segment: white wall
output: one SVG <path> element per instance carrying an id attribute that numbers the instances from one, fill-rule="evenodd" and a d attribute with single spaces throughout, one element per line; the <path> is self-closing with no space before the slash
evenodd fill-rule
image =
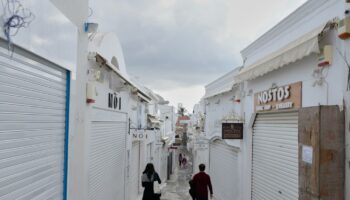
<path id="1" fill-rule="evenodd" d="M 159 105 L 160 114 L 161 114 L 160 118 L 164 121 L 164 131 L 165 136 L 169 135 L 168 136 L 173 134 L 175 130 L 175 120 L 174 114 L 175 116 L 175 110 L 173 106 L 163 105 Z M 165 118 L 167 117 L 168 119 Z"/>
<path id="2" fill-rule="evenodd" d="M 71 53 L 76 56 L 76 69 L 72 72 L 76 71 L 76 81 L 72 81 L 71 90 L 71 105 L 69 139 L 69 152 L 68 181 L 68 199 L 81 200 L 87 199 L 87 192 L 88 182 L 86 174 L 87 163 L 86 148 L 87 136 L 84 134 L 87 129 L 87 123 L 84 122 L 90 120 L 86 118 L 86 86 L 87 78 L 86 74 L 88 63 L 87 57 L 88 55 L 87 51 L 88 47 L 88 35 L 84 33 L 82 24 L 87 20 L 89 11 L 88 6 L 88 0 L 79 1 L 79 9 L 75 9 L 70 11 L 62 9 L 62 7 L 66 7 L 71 4 L 69 0 L 62 0 L 55 3 L 56 7 L 61 8 L 60 11 L 66 15 L 75 15 L 79 16 L 80 20 L 74 22 L 77 29 L 77 45 L 76 52 Z M 70 21 L 74 21 L 71 18 Z"/>
<path id="3" fill-rule="evenodd" d="M 206 110 L 205 129 L 206 135 L 208 139 L 210 139 L 216 136 L 217 136 L 221 137 L 222 133 L 221 131 L 222 129 L 222 120 L 226 117 L 234 116 L 239 117 L 241 116 L 241 103 L 233 101 L 233 97 L 239 92 L 237 88 L 232 91 L 217 95 L 218 96 L 211 97 L 206 99 L 207 104 L 206 105 Z"/>

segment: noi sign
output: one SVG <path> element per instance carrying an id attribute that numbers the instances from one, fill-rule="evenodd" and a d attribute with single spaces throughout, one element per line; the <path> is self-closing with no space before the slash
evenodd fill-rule
<path id="1" fill-rule="evenodd" d="M 144 141 L 148 139 L 148 135 L 146 131 L 145 130 L 141 130 L 133 129 L 135 130 L 131 130 L 132 140 L 133 141 Z"/>
<path id="2" fill-rule="evenodd" d="M 301 107 L 302 88 L 302 84 L 303 83 L 299 82 L 298 83 L 272 88 L 269 89 L 261 92 L 256 93 L 254 97 L 255 97 L 254 102 L 255 112 L 272 111 L 290 109 L 297 109 Z"/>

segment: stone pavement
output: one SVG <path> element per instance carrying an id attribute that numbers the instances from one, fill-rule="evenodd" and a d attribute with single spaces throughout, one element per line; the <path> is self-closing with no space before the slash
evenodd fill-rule
<path id="1" fill-rule="evenodd" d="M 189 186 L 188 182 L 191 178 L 192 174 L 192 155 L 183 148 L 180 147 L 175 156 L 176 156 L 176 162 L 177 160 L 179 152 L 180 153 L 184 154 L 185 153 L 188 158 L 188 163 L 186 167 L 184 168 L 179 168 L 178 163 L 178 162 L 175 163 L 178 165 L 177 166 L 174 173 L 171 177 L 170 180 L 168 180 L 165 188 L 163 188 L 162 193 L 161 200 L 192 200 L 189 194 Z"/>

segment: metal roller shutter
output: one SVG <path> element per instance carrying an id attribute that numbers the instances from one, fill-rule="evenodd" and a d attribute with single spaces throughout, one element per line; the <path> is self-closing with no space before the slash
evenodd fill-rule
<path id="1" fill-rule="evenodd" d="M 63 200 L 64 180 L 65 128 L 67 71 L 37 57 L 19 48 L 15 50 L 21 54 L 14 53 L 11 59 L 7 50 L 0 48 L 0 200 L 6 200 L 15 199 L 19 200 L 36 199 L 40 200 L 49 199 Z"/>
<path id="2" fill-rule="evenodd" d="M 131 165 L 130 184 L 130 200 L 136 200 L 139 195 L 139 186 L 140 182 L 139 177 L 141 177 L 140 170 L 139 171 L 140 163 L 140 143 L 138 142 L 134 142 L 132 145 L 132 152 Z"/>
<path id="3" fill-rule="evenodd" d="M 89 162 L 89 200 L 123 200 L 125 197 L 124 192 L 125 194 L 124 166 L 125 160 L 127 125 L 126 121 L 114 121 L 114 115 L 117 120 L 117 117 L 120 113 L 112 111 L 100 111 L 98 112 L 104 112 L 106 116 L 111 116 L 112 118 L 108 121 L 93 121 L 91 125 L 90 141 Z"/>
<path id="4" fill-rule="evenodd" d="M 231 199 L 233 200 L 238 199 L 238 186 L 239 182 L 238 171 L 237 152 L 233 150 L 233 148 L 227 145 L 222 141 L 217 141 L 210 144 L 210 174 L 214 191 L 214 195 L 217 200 L 227 200 Z"/>
<path id="5" fill-rule="evenodd" d="M 161 151 L 161 165 L 160 174 L 162 181 L 166 180 L 167 176 L 167 158 L 168 152 L 166 151 L 169 151 L 165 148 L 162 148 Z"/>
<path id="6" fill-rule="evenodd" d="M 298 198 L 298 112 L 291 112 L 289 113 L 267 114 L 259 114 L 255 122 L 253 130 L 253 152 L 252 175 L 252 200 L 297 200 Z"/>

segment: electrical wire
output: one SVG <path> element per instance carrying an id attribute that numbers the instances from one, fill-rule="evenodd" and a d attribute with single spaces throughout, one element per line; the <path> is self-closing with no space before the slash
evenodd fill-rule
<path id="1" fill-rule="evenodd" d="M 4 0 L 6 1 L 2 0 L 1 1 L 3 8 L 4 13 L 2 17 L 3 19 L 3 31 L 8 43 L 9 49 L 10 50 L 12 46 L 12 37 L 16 36 L 21 28 L 27 28 L 30 24 L 35 18 L 35 15 L 28 9 L 23 6 L 19 0 Z"/>

